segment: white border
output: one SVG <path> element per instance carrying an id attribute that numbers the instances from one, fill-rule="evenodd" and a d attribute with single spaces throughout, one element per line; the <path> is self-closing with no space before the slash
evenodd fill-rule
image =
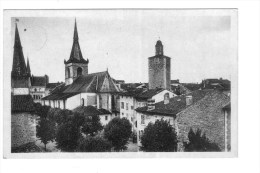
<path id="1" fill-rule="evenodd" d="M 38 160 L 11 160 L 1 159 L 1 172 L 45 172 L 49 171 L 70 172 L 80 171 L 97 172 L 134 172 L 165 172 L 169 171 L 172 172 L 176 171 L 189 172 L 244 172 L 259 172 L 259 135 L 259 46 L 259 1 L 226 1 L 214 2 L 198 1 L 190 2 L 186 1 L 182 2 L 149 2 L 145 1 L 135 2 L 94 2 L 70 2 L 62 3 L 58 1 L 52 2 L 17 2 L 11 1 L 9 2 L 1 3 L 1 9 L 26 9 L 31 8 L 40 9 L 47 8 L 51 9 L 56 8 L 113 8 L 117 7 L 124 8 L 132 8 L 136 7 L 143 8 L 217 8 L 238 8 L 239 12 L 239 101 L 238 105 L 239 119 L 239 142 L 239 157 L 235 159 L 163 159 L 138 159 L 130 160 L 120 159 L 68 160 L 61 160 L 53 162 L 52 160 L 36 161 Z M 3 51 L 2 41 L 1 43 L 0 52 Z M 3 145 L 3 139 L 1 134 L 0 138 Z M 1 95 L 3 94 L 3 89 L 0 89 Z M 0 147 L 1 154 L 4 148 Z M 1 71 L 1 78 L 3 75 L 3 71 Z M 3 99 L 0 102 L 3 106 Z M 0 31 L 4 30 L 1 26 Z M 0 123 L 3 124 L 2 118 Z M 1 62 L 3 66 L 3 58 Z M 3 23 L 2 18 L 0 22 Z"/>

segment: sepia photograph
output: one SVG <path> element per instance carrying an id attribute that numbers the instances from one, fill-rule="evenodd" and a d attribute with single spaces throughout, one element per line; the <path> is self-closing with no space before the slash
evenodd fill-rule
<path id="1" fill-rule="evenodd" d="M 238 40 L 237 9 L 94 9 L 83 10 L 4 10 L 4 86 L 5 90 L 4 115 L 4 154 L 6 158 L 25 158 L 27 154 L 34 153 L 34 158 L 41 158 L 41 154 L 69 154 L 72 158 L 76 154 L 80 154 L 84 157 L 112 157 L 116 156 L 133 157 L 157 157 L 161 155 L 169 157 L 237 157 L 237 126 L 238 51 Z"/>

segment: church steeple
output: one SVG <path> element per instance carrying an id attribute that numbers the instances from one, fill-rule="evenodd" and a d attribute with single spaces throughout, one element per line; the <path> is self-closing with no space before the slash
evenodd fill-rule
<path id="1" fill-rule="evenodd" d="M 75 18 L 74 32 L 73 41 L 73 43 L 72 48 L 69 60 L 64 62 L 66 63 L 64 64 L 73 63 L 79 63 L 88 64 L 88 59 L 87 61 L 83 58 L 79 43 L 79 40 L 77 28 L 77 23 Z"/>
<path id="2" fill-rule="evenodd" d="M 15 25 L 15 33 L 14 46 L 13 61 L 12 70 L 12 74 L 11 72 L 12 77 L 17 76 L 27 76 L 27 70 L 24 58 L 22 47 L 21 43 L 18 28 L 16 23 Z"/>
<path id="3" fill-rule="evenodd" d="M 29 62 L 29 58 L 27 56 L 27 72 L 30 77 L 31 75 L 30 65 Z"/>
<path id="4" fill-rule="evenodd" d="M 155 49 L 156 53 L 154 54 L 159 55 L 163 55 L 163 46 L 161 41 L 159 40 L 158 40 L 155 46 Z"/>

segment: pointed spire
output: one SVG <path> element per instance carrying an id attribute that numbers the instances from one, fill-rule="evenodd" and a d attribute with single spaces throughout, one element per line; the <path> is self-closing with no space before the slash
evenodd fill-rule
<path id="1" fill-rule="evenodd" d="M 87 61 L 83 58 L 79 43 L 78 38 L 79 40 L 77 28 L 76 18 L 75 21 L 74 30 L 73 43 L 72 48 L 69 60 L 64 62 L 65 64 L 72 63 L 79 63 L 88 64 L 88 59 Z"/>
<path id="2" fill-rule="evenodd" d="M 15 33 L 14 46 L 13 61 L 12 72 L 12 76 L 27 76 L 27 70 L 24 58 L 22 47 L 19 34 L 18 28 L 16 22 L 15 29 Z"/>
<path id="3" fill-rule="evenodd" d="M 158 40 L 155 46 L 155 54 L 158 55 L 163 55 L 163 45 L 161 41 L 162 40 Z"/>
<path id="4" fill-rule="evenodd" d="M 31 75 L 30 65 L 29 62 L 29 58 L 27 56 L 27 72 L 29 75 L 30 77 Z"/>
<path id="5" fill-rule="evenodd" d="M 76 17 L 75 19 L 74 32 L 74 38 L 73 36 L 74 41 L 77 40 L 78 42 L 78 35 L 77 26 Z"/>

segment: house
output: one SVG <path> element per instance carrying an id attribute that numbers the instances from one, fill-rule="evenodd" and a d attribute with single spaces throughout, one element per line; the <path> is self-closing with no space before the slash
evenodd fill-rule
<path id="1" fill-rule="evenodd" d="M 171 98 L 167 97 L 164 97 L 162 101 L 156 103 L 155 100 L 151 99 L 148 104 L 148 105 L 144 107 L 140 107 L 136 109 L 137 125 L 137 129 L 138 133 L 137 134 L 138 143 L 139 147 L 141 145 L 140 141 L 141 137 L 144 132 L 144 130 L 149 123 L 153 123 L 157 120 L 163 119 L 169 121 L 169 122 L 176 130 L 178 133 L 178 128 L 176 118 L 178 113 L 185 109 L 192 104 L 192 103 L 197 101 L 204 97 L 207 93 L 207 91 L 203 91 L 199 90 L 186 95 L 176 96 Z"/>
<path id="2" fill-rule="evenodd" d="M 107 125 L 109 121 L 113 118 L 112 116 L 112 112 L 109 111 L 105 109 L 101 108 L 99 109 L 94 106 L 88 105 L 90 106 L 80 106 L 72 110 L 74 112 L 80 113 L 87 117 L 87 116 L 91 116 L 96 115 L 100 117 L 100 121 L 103 126 Z"/>
<path id="3" fill-rule="evenodd" d="M 135 110 L 136 108 L 146 106 L 149 100 L 153 99 L 156 103 L 163 100 L 166 96 L 170 98 L 177 96 L 173 93 L 165 89 L 150 89 L 148 90 L 140 88 L 138 88 L 136 89 L 127 91 L 127 92 L 120 93 L 120 116 L 121 118 L 124 117 L 128 119 L 132 124 L 132 127 L 133 131 L 136 131 L 137 125 L 136 112 Z"/>
<path id="4" fill-rule="evenodd" d="M 208 79 L 202 80 L 201 85 L 201 89 L 217 89 L 226 90 L 230 90 L 231 86 L 231 82 L 229 80 L 220 78 L 221 79 Z"/>
<path id="5" fill-rule="evenodd" d="M 47 75 L 43 76 L 33 76 L 32 74 L 31 78 L 31 82 L 30 93 L 34 100 L 34 102 L 42 103 L 41 102 L 41 98 L 45 97 L 46 95 L 46 87 L 49 82 L 49 77 Z"/>

